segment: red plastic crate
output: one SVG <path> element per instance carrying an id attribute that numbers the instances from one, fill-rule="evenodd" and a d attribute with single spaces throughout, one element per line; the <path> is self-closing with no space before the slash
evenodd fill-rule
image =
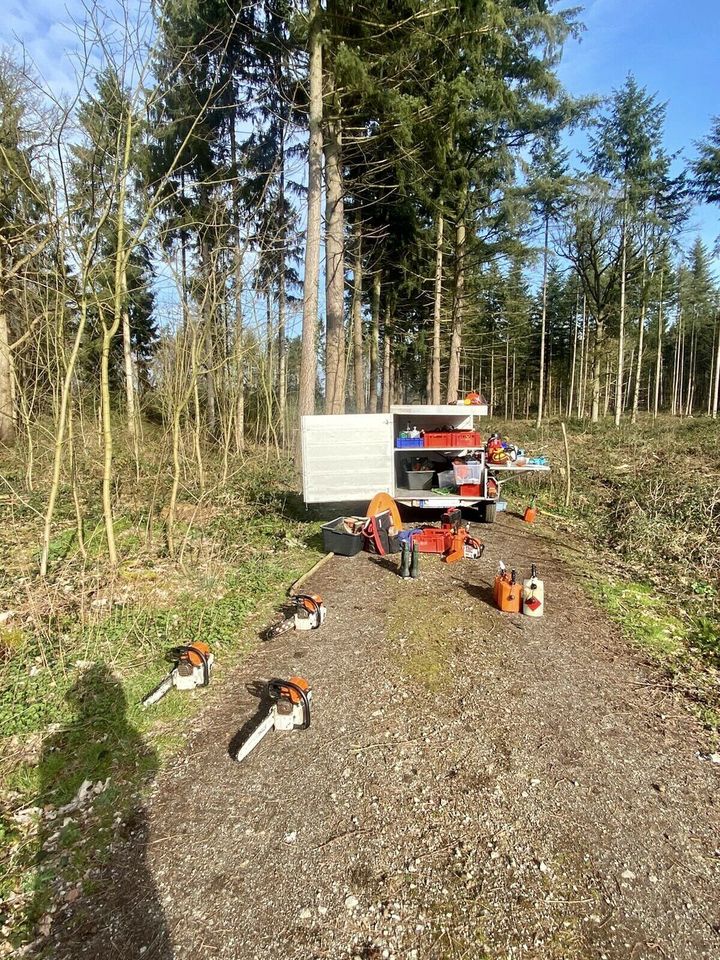
<path id="1" fill-rule="evenodd" d="M 466 497 L 481 496 L 481 485 L 470 483 L 468 484 L 461 484 L 459 487 L 460 496 Z"/>
<path id="2" fill-rule="evenodd" d="M 445 432 L 426 432 L 424 435 L 424 447 L 446 447 L 451 446 L 450 440 L 452 434 Z"/>
<path id="3" fill-rule="evenodd" d="M 412 544 L 418 546 L 419 552 L 441 554 L 445 552 L 449 545 L 452 534 L 448 531 L 437 528 L 425 528 L 421 532 L 413 534 L 412 539 Z"/>
<path id="4" fill-rule="evenodd" d="M 453 441 L 451 446 L 466 447 L 464 446 L 473 447 L 480 446 L 482 443 L 482 439 L 480 433 L 475 431 L 455 431 L 450 435 Z"/>
<path id="5" fill-rule="evenodd" d="M 479 447 L 482 443 L 482 439 L 480 433 L 473 431 L 453 431 L 451 432 L 426 432 L 424 436 L 424 446 L 438 448 L 467 447 Z"/>

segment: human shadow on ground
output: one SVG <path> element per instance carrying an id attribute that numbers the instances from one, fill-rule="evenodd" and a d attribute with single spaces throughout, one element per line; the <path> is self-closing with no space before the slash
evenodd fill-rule
<path id="1" fill-rule="evenodd" d="M 125 960 L 172 960 L 174 953 L 161 902 L 146 857 L 150 829 L 145 809 L 139 804 L 128 809 L 122 799 L 121 781 L 138 776 L 151 779 L 158 771 L 157 753 L 148 747 L 127 719 L 127 698 L 119 681 L 104 664 L 96 664 L 84 671 L 65 696 L 75 716 L 71 722 L 45 738 L 39 770 L 39 805 L 43 811 L 35 863 L 35 885 L 32 912 L 43 935 L 36 943 L 38 953 L 59 960 L 82 958 L 121 957 Z M 82 876 L 83 886 L 63 891 L 52 915 L 52 924 L 48 924 L 51 885 L 61 871 L 63 876 L 73 868 Z M 94 833 L 98 824 L 109 828 L 109 832 Z"/>

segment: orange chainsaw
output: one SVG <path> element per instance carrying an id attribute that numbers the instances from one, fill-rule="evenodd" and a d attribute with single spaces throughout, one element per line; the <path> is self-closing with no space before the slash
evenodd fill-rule
<path id="1" fill-rule="evenodd" d="M 310 708 L 312 697 L 312 692 L 307 681 L 303 677 L 293 676 L 286 680 L 275 678 L 267 681 L 267 694 L 272 703 L 269 712 L 238 749 L 235 758 L 238 762 L 242 761 L 260 742 L 270 730 L 285 731 L 309 729 L 311 717 Z"/>
<path id="2" fill-rule="evenodd" d="M 193 644 L 176 647 L 169 651 L 168 658 L 175 664 L 158 686 L 141 701 L 142 707 L 147 707 L 159 701 L 174 687 L 180 690 L 190 690 L 200 686 L 208 686 L 214 663 L 214 658 L 207 643 L 199 641 Z"/>
<path id="3" fill-rule="evenodd" d="M 326 614 L 326 608 L 322 599 L 319 595 L 308 593 L 304 594 L 296 594 L 290 598 L 293 606 L 290 614 L 278 623 L 270 627 L 266 633 L 267 639 L 272 639 L 291 629 L 306 631 L 319 628 L 325 620 Z"/>

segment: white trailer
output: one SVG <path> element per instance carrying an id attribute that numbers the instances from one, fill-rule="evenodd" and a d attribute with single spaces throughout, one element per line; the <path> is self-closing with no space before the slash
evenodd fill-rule
<path id="1" fill-rule="evenodd" d="M 485 464 L 484 447 L 430 447 L 398 448 L 396 439 L 408 426 L 427 432 L 437 431 L 445 425 L 460 430 L 473 430 L 474 419 L 488 416 L 487 405 L 393 405 L 389 413 L 303 416 L 301 427 L 303 474 L 303 497 L 306 504 L 318 503 L 369 502 L 377 492 L 388 493 L 401 503 L 414 507 L 435 509 L 462 506 L 480 509 L 488 522 L 494 518 L 499 489 L 508 478 L 525 473 L 550 471 L 548 466 L 498 466 Z M 461 455 L 472 455 L 482 463 L 481 496 L 441 495 L 408 487 L 404 463 L 418 456 L 440 463 Z M 492 476 L 497 484 L 487 483 Z"/>

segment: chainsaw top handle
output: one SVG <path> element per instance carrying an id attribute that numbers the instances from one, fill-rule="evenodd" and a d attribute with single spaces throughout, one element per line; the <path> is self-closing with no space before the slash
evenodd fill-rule
<path id="1" fill-rule="evenodd" d="M 205 643 L 195 645 L 194 644 L 177 646 L 170 651 L 172 658 L 178 661 L 182 659 L 186 659 L 194 666 L 202 666 L 203 676 L 203 681 L 202 686 L 209 686 L 209 648 Z"/>
<path id="2" fill-rule="evenodd" d="M 292 703 L 302 703 L 303 709 L 303 721 L 297 729 L 308 729 L 311 721 L 310 702 L 307 684 L 302 678 L 297 677 L 286 680 L 275 678 L 270 679 L 267 684 L 268 695 L 273 700 L 277 700 L 283 697 L 290 699 Z"/>

